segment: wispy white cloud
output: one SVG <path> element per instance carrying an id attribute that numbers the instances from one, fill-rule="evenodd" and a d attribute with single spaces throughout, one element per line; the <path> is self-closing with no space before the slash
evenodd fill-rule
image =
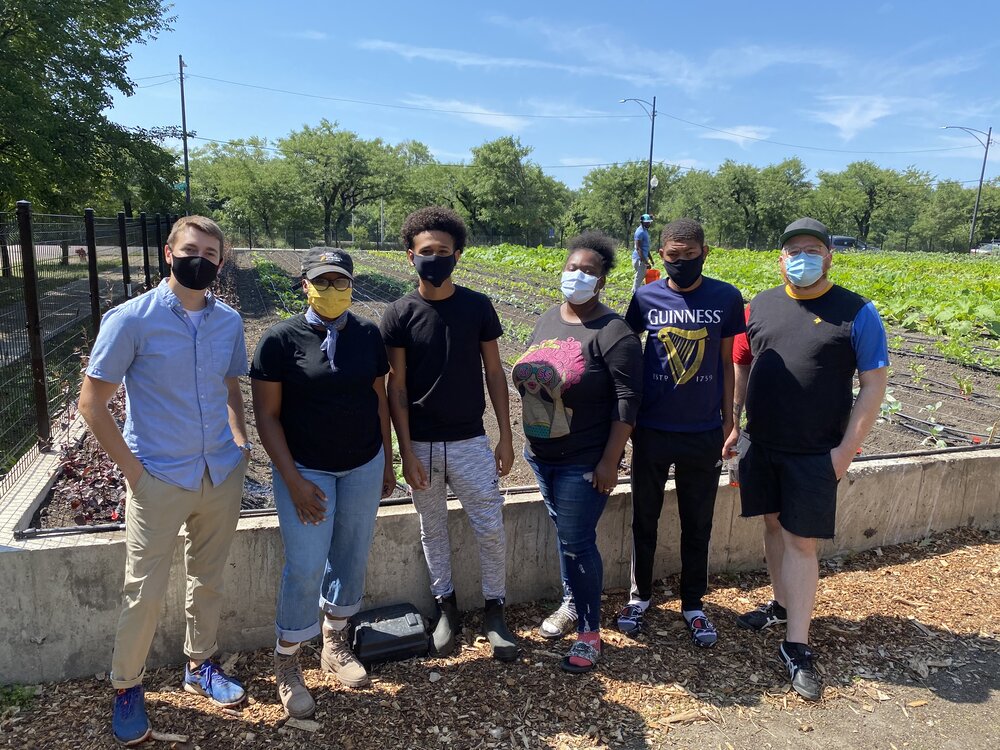
<path id="1" fill-rule="evenodd" d="M 729 141 L 735 143 L 744 149 L 748 143 L 761 139 L 767 139 L 775 132 L 773 128 L 763 126 L 741 125 L 723 127 L 718 131 L 706 131 L 700 134 L 700 138 Z"/>
<path id="2" fill-rule="evenodd" d="M 358 42 L 356 46 L 360 49 L 395 54 L 409 60 L 423 60 L 453 65 L 459 67 L 471 67 L 505 69 L 542 69 L 566 72 L 572 74 L 594 75 L 604 73 L 591 67 L 556 62 L 534 58 L 487 55 L 476 52 L 446 48 L 421 47 L 376 39 L 366 39 Z"/>
<path id="3" fill-rule="evenodd" d="M 849 141 L 861 132 L 874 126 L 878 121 L 899 111 L 903 102 L 880 95 L 857 95 L 853 96 L 837 95 L 826 95 L 818 98 L 823 108 L 809 113 L 811 119 L 831 125 L 836 128 L 843 142 Z"/>
<path id="4" fill-rule="evenodd" d="M 729 82 L 752 76 L 766 69 L 779 65 L 813 66 L 839 69 L 845 66 L 844 56 L 813 47 L 784 45 L 773 47 L 750 45 L 728 47 L 694 59 L 666 47 L 638 49 L 634 39 L 602 26 L 578 26 L 554 25 L 538 18 L 516 19 L 495 15 L 487 19 L 493 24 L 528 35 L 543 36 L 545 48 L 578 61 L 578 67 L 629 82 L 638 86 L 670 85 L 691 93 L 712 87 L 726 86 Z"/>
<path id="5" fill-rule="evenodd" d="M 302 30 L 304 31 L 290 32 L 282 35 L 289 38 L 311 41 L 326 41 L 330 36 L 325 32 L 313 30 Z"/>
<path id="6" fill-rule="evenodd" d="M 412 95 L 403 101 L 409 105 L 447 111 L 456 115 L 467 121 L 509 132 L 518 132 L 524 129 L 530 124 L 530 120 L 522 117 L 500 113 L 475 103 L 452 99 L 439 99 L 422 95 Z"/>

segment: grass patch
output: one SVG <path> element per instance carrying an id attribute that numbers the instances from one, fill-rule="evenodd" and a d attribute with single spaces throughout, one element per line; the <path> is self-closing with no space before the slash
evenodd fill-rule
<path id="1" fill-rule="evenodd" d="M 27 707 L 35 699 L 37 690 L 34 686 L 28 686 L 10 685 L 4 686 L 0 685 L 0 717 L 11 709 Z"/>

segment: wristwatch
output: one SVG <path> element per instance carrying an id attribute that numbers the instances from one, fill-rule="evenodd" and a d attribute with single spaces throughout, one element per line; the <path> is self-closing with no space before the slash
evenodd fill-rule
<path id="1" fill-rule="evenodd" d="M 238 447 L 242 450 L 245 450 L 252 455 L 254 451 L 254 444 L 248 441 Z"/>

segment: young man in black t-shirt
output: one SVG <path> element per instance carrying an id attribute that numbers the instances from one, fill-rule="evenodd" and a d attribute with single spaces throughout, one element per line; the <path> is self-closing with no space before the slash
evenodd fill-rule
<path id="1" fill-rule="evenodd" d="M 433 635 L 435 653 L 444 656 L 455 650 L 460 624 L 451 572 L 451 552 L 447 524 L 447 497 L 449 485 L 464 507 L 478 541 L 485 606 L 484 628 L 495 658 L 508 662 L 517 658 L 518 648 L 504 621 L 506 547 L 498 478 L 508 473 L 514 460 L 506 376 L 501 364 L 497 339 L 504 333 L 489 297 L 452 283 L 451 274 L 465 246 L 466 230 L 463 220 L 449 208 L 427 207 L 408 215 L 401 229 L 407 254 L 419 277 L 419 289 L 391 303 L 382 317 L 381 329 L 390 365 L 387 389 L 392 420 L 396 431 L 405 479 L 412 489 L 413 503 L 420 517 L 422 543 L 439 612 Z M 483 423 L 484 404 L 483 371 L 500 432 L 500 443 L 491 452 Z"/>

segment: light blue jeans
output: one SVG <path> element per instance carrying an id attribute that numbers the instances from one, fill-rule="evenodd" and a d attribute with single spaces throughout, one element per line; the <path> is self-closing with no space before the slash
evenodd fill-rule
<path id="1" fill-rule="evenodd" d="M 272 466 L 274 496 L 285 553 L 285 560 L 276 608 L 276 632 L 279 639 L 294 643 L 309 640 L 321 632 L 319 610 L 338 618 L 349 617 L 360 610 L 367 565 L 381 494 L 385 454 L 380 450 L 368 464 L 346 471 L 333 473 L 297 467 L 302 476 L 322 489 L 327 498 L 325 520 L 318 525 L 304 524 L 299 520 L 287 486 Z"/>

